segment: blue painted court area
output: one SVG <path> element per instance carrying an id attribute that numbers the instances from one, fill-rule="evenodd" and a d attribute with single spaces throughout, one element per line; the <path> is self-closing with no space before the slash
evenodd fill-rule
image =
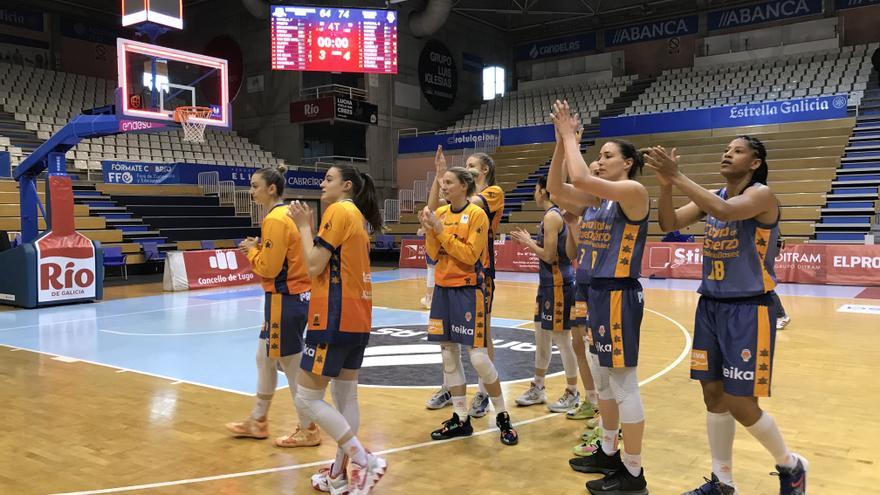
<path id="1" fill-rule="evenodd" d="M 247 394 L 255 393 L 254 358 L 263 310 L 263 293 L 256 285 L 242 288 L 173 293 L 35 310 L 21 310 L 0 313 L 0 344 L 114 367 Z M 412 325 L 427 325 L 428 312 L 376 307 L 373 314 L 373 326 Z M 375 284 L 424 276 L 424 270 L 395 270 L 372 273 Z M 527 321 L 494 318 L 493 325 L 511 327 L 531 323 Z M 285 378 L 279 373 L 279 386 L 286 385 Z M 439 382 L 441 366 L 437 363 L 437 378 Z"/>

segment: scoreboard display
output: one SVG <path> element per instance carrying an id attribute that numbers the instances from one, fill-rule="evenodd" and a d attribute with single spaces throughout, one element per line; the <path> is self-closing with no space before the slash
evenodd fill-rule
<path id="1" fill-rule="evenodd" d="M 280 70 L 374 73 L 397 74 L 397 12 L 392 10 L 283 6 L 272 6 L 271 24 L 272 69 Z"/>

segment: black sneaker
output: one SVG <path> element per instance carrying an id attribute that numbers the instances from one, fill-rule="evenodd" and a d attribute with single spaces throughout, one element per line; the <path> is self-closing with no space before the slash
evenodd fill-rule
<path id="1" fill-rule="evenodd" d="M 797 454 L 792 454 L 797 459 L 797 463 L 795 467 L 791 469 L 776 465 L 777 473 L 772 473 L 778 475 L 780 480 L 780 495 L 805 495 L 807 488 L 807 472 L 809 465 L 805 458 Z"/>
<path id="2" fill-rule="evenodd" d="M 624 469 L 619 450 L 610 457 L 601 449 L 601 441 L 597 443 L 597 450 L 593 455 L 582 457 L 576 457 L 569 460 L 570 467 L 576 471 L 584 473 L 597 473 L 608 474 L 619 469 Z"/>
<path id="3" fill-rule="evenodd" d="M 736 491 L 734 487 L 721 483 L 713 472 L 710 479 L 704 478 L 705 483 L 696 489 L 684 493 L 681 495 L 735 495 Z"/>
<path id="4" fill-rule="evenodd" d="M 473 434 L 473 428 L 471 425 L 469 416 L 465 421 L 461 421 L 457 413 L 453 413 L 452 418 L 444 422 L 442 428 L 434 431 L 431 434 L 432 440 L 444 440 L 456 437 L 469 436 Z"/>
<path id="5" fill-rule="evenodd" d="M 644 470 L 640 472 L 638 477 L 633 476 L 625 467 L 621 467 L 607 475 L 604 478 L 587 482 L 586 487 L 589 493 L 593 495 L 648 495 L 647 485 L 644 476 Z"/>
<path id="6" fill-rule="evenodd" d="M 518 434 L 511 424 L 510 415 L 506 412 L 500 412 L 496 418 L 496 424 L 500 431 L 501 443 L 509 446 L 518 444 Z"/>

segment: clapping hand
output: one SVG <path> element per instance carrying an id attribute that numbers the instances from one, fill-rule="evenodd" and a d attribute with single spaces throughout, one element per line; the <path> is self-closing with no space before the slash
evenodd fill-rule
<path id="1" fill-rule="evenodd" d="M 676 150 L 674 147 L 670 152 L 661 146 L 655 146 L 648 149 L 645 155 L 645 165 L 656 173 L 657 178 L 661 185 L 666 186 L 671 185 L 674 177 L 680 173 L 678 162 L 680 156 L 676 154 Z"/>

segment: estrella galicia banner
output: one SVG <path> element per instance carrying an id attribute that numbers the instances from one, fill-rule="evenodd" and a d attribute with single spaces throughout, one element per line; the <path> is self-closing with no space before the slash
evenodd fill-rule
<path id="1" fill-rule="evenodd" d="M 596 33 L 592 33 L 579 34 L 570 36 L 539 41 L 518 45 L 515 50 L 516 56 L 516 61 L 523 61 L 554 57 L 595 50 L 597 45 L 596 38 Z"/>
<path id="2" fill-rule="evenodd" d="M 418 67 L 418 72 L 422 93 L 434 109 L 441 111 L 450 107 L 455 101 L 457 90 L 457 70 L 455 60 L 447 47 L 438 41 L 432 40 L 426 43 L 421 52 Z"/>
<path id="3" fill-rule="evenodd" d="M 472 148 L 493 143 L 497 145 L 513 145 L 551 142 L 556 139 L 552 123 L 547 125 L 528 126 L 496 130 L 475 131 L 449 134 L 432 134 L 415 137 L 403 137 L 399 139 L 398 153 L 409 153 L 434 152 L 439 144 L 445 149 L 450 150 Z"/>
<path id="4" fill-rule="evenodd" d="M 774 0 L 758 4 L 713 11 L 708 13 L 708 27 L 710 31 L 727 29 L 797 17 L 820 14 L 823 12 L 823 0 Z"/>
<path id="5" fill-rule="evenodd" d="M 880 0 L 836 0 L 836 8 L 839 10 L 876 5 L 880 5 Z"/>
<path id="6" fill-rule="evenodd" d="M 233 181 L 236 186 L 250 186 L 251 175 L 258 169 L 252 167 L 200 164 L 176 163 L 157 163 L 103 160 L 102 163 L 104 183 L 123 184 L 153 185 L 166 184 L 198 184 L 198 174 L 204 172 L 218 172 L 218 181 Z M 286 174 L 287 186 L 296 189 L 319 189 L 325 173 L 316 171 L 288 171 Z"/>
<path id="7" fill-rule="evenodd" d="M 624 117 L 606 118 L 600 119 L 600 136 L 614 136 L 674 132 L 796 122 L 843 118 L 847 116 L 848 95 L 833 95 L 831 96 L 753 103 L 741 105 Z"/>
<path id="8" fill-rule="evenodd" d="M 605 47 L 611 47 L 633 43 L 649 41 L 685 35 L 696 34 L 699 27 L 698 16 L 694 15 L 656 21 L 632 26 L 628 26 L 605 31 Z"/>

